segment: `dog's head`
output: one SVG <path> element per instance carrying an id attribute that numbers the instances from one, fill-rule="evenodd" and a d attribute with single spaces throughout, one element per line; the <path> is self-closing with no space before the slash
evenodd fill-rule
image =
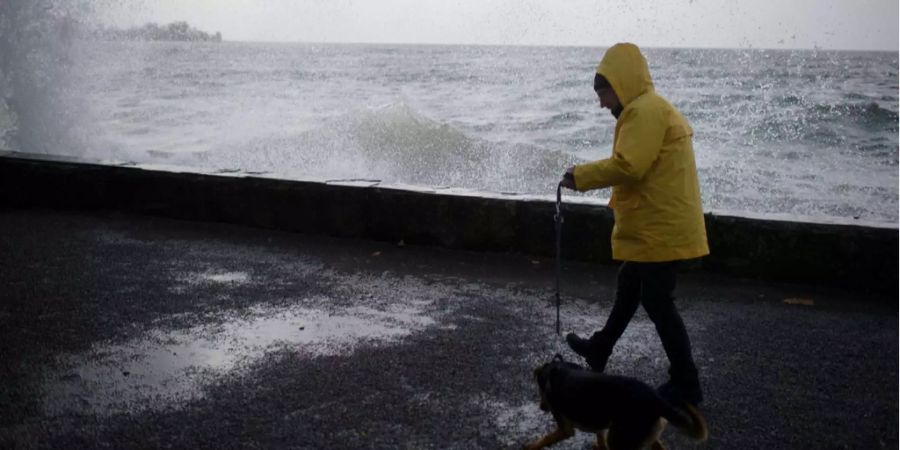
<path id="1" fill-rule="evenodd" d="M 544 363 L 536 368 L 534 371 L 534 379 L 538 385 L 540 397 L 540 409 L 545 412 L 550 411 L 549 404 L 547 400 L 547 395 L 550 389 L 549 382 L 549 373 L 552 367 L 552 363 Z"/>
<path id="2" fill-rule="evenodd" d="M 534 371 L 534 379 L 538 385 L 540 396 L 540 410 L 547 412 L 551 410 L 548 398 L 553 388 L 554 381 L 564 370 L 575 369 L 581 369 L 582 367 L 570 362 L 566 362 L 560 354 L 556 354 L 552 360 L 537 367 Z"/>

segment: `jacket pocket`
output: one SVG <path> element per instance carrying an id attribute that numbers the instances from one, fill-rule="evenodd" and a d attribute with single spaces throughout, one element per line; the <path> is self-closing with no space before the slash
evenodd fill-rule
<path id="1" fill-rule="evenodd" d="M 639 191 L 632 189 L 617 187 L 612 189 L 613 190 L 609 205 L 611 208 L 615 209 L 626 210 L 635 209 L 640 205 L 641 196 Z"/>

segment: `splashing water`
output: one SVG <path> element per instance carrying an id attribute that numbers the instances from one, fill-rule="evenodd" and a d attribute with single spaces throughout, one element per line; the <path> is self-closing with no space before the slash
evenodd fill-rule
<path id="1" fill-rule="evenodd" d="M 77 38 L 79 26 L 92 9 L 89 2 L 82 0 L 72 1 L 50 0 L 6 0 L 0 7 L 0 148 L 26 149 L 31 152 L 77 154 L 82 151 L 78 117 L 85 108 L 70 75 L 79 68 Z"/>
<path id="2" fill-rule="evenodd" d="M 48 30 L 65 29 L 57 16 L 18 0 L 5 10 L 27 19 L 15 22 L 4 12 L 2 49 L 13 57 L 3 64 L 4 102 L 0 103 L 0 144 L 24 151 L 80 155 L 101 160 L 167 164 L 325 178 L 366 178 L 384 182 L 551 195 L 561 172 L 572 163 L 606 157 L 610 151 L 614 120 L 599 108 L 591 90 L 593 68 L 603 48 L 434 46 L 422 45 L 347 45 L 180 42 L 117 42 L 62 38 L 65 32 L 47 32 L 26 40 L 33 52 L 59 64 L 36 65 L 16 52 L 10 29 L 23 29 L 25 21 Z M 679 107 L 692 124 L 705 208 L 741 213 L 784 213 L 813 219 L 835 217 L 894 223 L 897 219 L 897 54 L 876 52 L 646 49 L 657 90 Z M 43 81 L 27 81 L 32 73 L 44 73 Z M 71 14 L 89 23 L 90 13 Z"/>

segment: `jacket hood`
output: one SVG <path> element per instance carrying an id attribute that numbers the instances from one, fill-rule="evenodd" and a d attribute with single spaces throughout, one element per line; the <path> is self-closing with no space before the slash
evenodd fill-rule
<path id="1" fill-rule="evenodd" d="M 636 98 L 646 92 L 653 90 L 653 85 L 648 66 L 646 60 L 636 45 L 629 43 L 618 43 L 608 49 L 597 67 L 596 72 L 607 79 L 618 97 L 624 108 Z"/>

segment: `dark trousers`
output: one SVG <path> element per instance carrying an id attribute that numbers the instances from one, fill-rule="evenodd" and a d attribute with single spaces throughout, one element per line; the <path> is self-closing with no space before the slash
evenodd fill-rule
<path id="1" fill-rule="evenodd" d="M 673 380 L 696 382 L 698 377 L 697 370 L 692 357 L 691 344 L 682 319 L 675 306 L 673 294 L 676 284 L 678 261 L 654 263 L 623 262 L 618 271 L 616 299 L 605 326 L 599 333 L 605 337 L 607 342 L 614 343 L 621 337 L 636 311 L 637 307 L 641 304 L 654 324 L 670 363 L 669 373 Z"/>

